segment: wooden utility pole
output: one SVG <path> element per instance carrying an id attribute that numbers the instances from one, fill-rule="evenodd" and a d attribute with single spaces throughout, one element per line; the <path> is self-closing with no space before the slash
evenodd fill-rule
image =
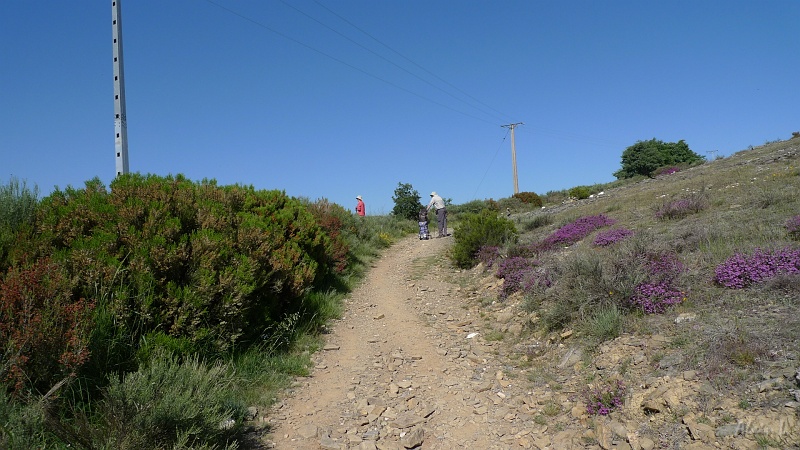
<path id="1" fill-rule="evenodd" d="M 123 62 L 122 31 L 121 0 L 112 0 L 112 22 L 113 56 L 114 92 L 115 132 L 115 148 L 116 176 L 127 174 L 129 170 L 128 163 L 128 148 L 126 114 Z"/>
<path id="2" fill-rule="evenodd" d="M 514 123 L 502 126 L 510 129 L 511 139 L 512 163 L 513 182 L 514 188 L 514 194 L 519 194 L 518 182 L 517 169 L 516 156 L 515 145 L 514 130 L 517 125 L 524 125 L 524 123 Z"/>

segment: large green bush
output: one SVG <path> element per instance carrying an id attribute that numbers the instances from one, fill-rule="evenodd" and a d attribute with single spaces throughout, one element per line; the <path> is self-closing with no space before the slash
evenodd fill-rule
<path id="1" fill-rule="evenodd" d="M 279 191 L 256 191 L 252 187 L 234 186 L 219 187 L 213 182 L 194 183 L 182 177 L 167 177 L 130 175 L 116 178 L 108 192 L 98 180 L 88 182 L 85 189 L 57 191 L 42 201 L 39 222 L 39 257 L 51 254 L 66 267 L 76 296 L 96 300 L 100 311 L 110 316 L 103 323 L 119 327 L 128 334 L 121 339 L 133 342 L 156 331 L 172 338 L 188 340 L 192 350 L 219 352 L 239 343 L 254 342 L 284 317 L 300 308 L 300 298 L 331 268 L 336 268 L 347 250 L 334 248 L 332 240 L 305 205 Z M 105 330 L 105 335 L 119 334 L 118 330 Z"/>
<path id="2" fill-rule="evenodd" d="M 513 222 L 503 217 L 499 217 L 497 213 L 487 209 L 477 213 L 465 213 L 454 230 L 454 242 L 450 256 L 457 267 L 468 268 L 474 266 L 477 262 L 476 256 L 482 246 L 501 246 L 514 241 L 517 234 Z"/>
<path id="3" fill-rule="evenodd" d="M 696 163 L 705 160 L 702 156 L 692 151 L 683 139 L 674 143 L 663 142 L 654 138 L 648 141 L 638 141 L 633 145 L 625 149 L 622 155 L 621 169 L 613 174 L 617 179 L 630 178 L 638 175 L 650 177 L 658 168 L 671 165 Z"/>

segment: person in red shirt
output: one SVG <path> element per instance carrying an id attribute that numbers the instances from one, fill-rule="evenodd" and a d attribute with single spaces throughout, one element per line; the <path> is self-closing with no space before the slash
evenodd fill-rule
<path id="1" fill-rule="evenodd" d="M 360 216 L 365 216 L 365 205 L 360 195 L 358 195 L 357 197 L 356 195 L 357 202 L 356 209 L 355 207 L 356 213 Z"/>

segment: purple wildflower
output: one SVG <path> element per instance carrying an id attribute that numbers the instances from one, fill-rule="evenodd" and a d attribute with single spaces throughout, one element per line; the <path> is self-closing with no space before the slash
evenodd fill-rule
<path id="1" fill-rule="evenodd" d="M 605 382 L 598 386 L 592 389 L 586 389 L 583 394 L 584 400 L 587 405 L 587 410 L 588 414 L 607 415 L 614 409 L 622 406 L 627 389 L 620 379 L 615 381 Z"/>
<path id="2" fill-rule="evenodd" d="M 659 280 L 672 281 L 681 273 L 685 271 L 685 265 L 678 259 L 677 255 L 670 253 L 663 254 L 650 256 L 647 266 L 648 271 L 651 276 Z"/>
<path id="3" fill-rule="evenodd" d="M 524 292 L 529 293 L 535 290 L 545 288 L 551 287 L 553 283 L 551 273 L 543 268 L 537 268 L 530 271 L 524 278 L 521 284 L 521 288 Z M 538 265 L 537 261 L 536 265 Z"/>
<path id="4" fill-rule="evenodd" d="M 553 246 L 560 245 L 570 245 L 579 241 L 597 229 L 606 226 L 613 225 L 616 221 L 601 214 L 596 216 L 589 216 L 583 217 L 561 227 L 545 239 L 544 242 Z"/>
<path id="5" fill-rule="evenodd" d="M 645 314 L 658 314 L 663 313 L 670 307 L 683 301 L 685 297 L 684 292 L 672 285 L 685 267 L 675 254 L 666 254 L 653 255 L 648 258 L 647 267 L 650 277 L 649 281 L 637 285 L 629 301 L 632 307 L 640 308 Z"/>
<path id="6" fill-rule="evenodd" d="M 491 268 L 494 264 L 500 257 L 500 248 L 496 246 L 482 246 L 478 251 L 476 256 L 477 256 L 478 261 L 484 263 L 487 268 Z"/>
<path id="7" fill-rule="evenodd" d="M 526 258 L 517 256 L 504 259 L 499 262 L 496 277 L 504 280 L 501 289 L 500 298 L 504 299 L 521 288 L 521 284 L 526 275 L 531 270 L 531 262 Z"/>
<path id="8" fill-rule="evenodd" d="M 656 211 L 655 218 L 660 220 L 665 219 L 680 219 L 703 210 L 707 207 L 707 203 L 705 199 L 698 196 L 670 201 L 660 206 Z"/>
<path id="9" fill-rule="evenodd" d="M 679 303 L 683 300 L 684 296 L 683 292 L 671 286 L 669 282 L 660 281 L 653 283 L 642 283 L 635 288 L 635 292 L 630 301 L 632 305 L 641 309 L 646 314 L 658 314 L 663 313 L 671 306 Z"/>
<path id="10" fill-rule="evenodd" d="M 633 231 L 626 228 L 618 228 L 605 231 L 598 232 L 593 242 L 593 245 L 603 247 L 608 246 L 623 240 L 633 235 L 634 233 Z"/>
<path id="11" fill-rule="evenodd" d="M 780 274 L 791 274 L 800 273 L 800 250 L 789 247 L 784 248 L 770 251 L 757 249 L 750 255 L 737 253 L 715 268 L 714 281 L 723 286 L 734 289 L 741 289 L 768 279 Z"/>

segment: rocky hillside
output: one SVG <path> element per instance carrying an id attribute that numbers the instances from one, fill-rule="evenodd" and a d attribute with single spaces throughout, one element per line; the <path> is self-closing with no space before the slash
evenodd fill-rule
<path id="1" fill-rule="evenodd" d="M 536 241 L 569 218 L 601 213 L 616 217 L 630 230 L 648 230 L 670 248 L 675 249 L 690 269 L 687 300 L 663 314 L 628 317 L 617 338 L 600 342 L 585 336 L 581 322 L 547 333 L 540 325 L 544 312 L 518 292 L 504 301 L 496 300 L 500 281 L 483 265 L 460 275 L 459 283 L 471 286 L 473 314 L 485 317 L 483 335 L 496 341 L 496 350 L 506 361 L 506 376 L 521 379 L 530 385 L 529 401 L 535 410 L 532 419 L 532 448 L 562 448 L 645 449 L 664 448 L 713 449 L 800 448 L 800 280 L 796 274 L 738 290 L 725 289 L 713 283 L 713 268 L 732 252 L 746 252 L 756 248 L 799 248 L 798 243 L 786 237 L 785 220 L 800 214 L 800 139 L 795 139 L 748 150 L 681 172 L 604 191 L 601 195 L 513 217 L 523 225 L 539 216 L 551 214 L 553 226 L 524 235 L 522 240 Z M 711 206 L 703 214 L 665 224 L 652 220 L 653 212 L 667 200 L 698 192 L 705 192 Z M 590 414 L 587 402 L 593 392 L 612 395 L 619 392 L 622 404 L 605 414 Z M 729 246 L 716 243 L 728 229 L 737 229 Z M 589 246 L 582 242 L 560 250 L 561 257 Z"/>

